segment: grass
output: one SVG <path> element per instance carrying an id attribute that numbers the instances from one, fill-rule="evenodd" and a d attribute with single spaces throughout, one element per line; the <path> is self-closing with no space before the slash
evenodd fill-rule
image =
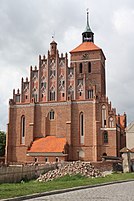
<path id="1" fill-rule="evenodd" d="M 37 193 L 60 189 L 64 189 L 68 188 L 81 186 L 98 184 L 115 181 L 125 180 L 134 179 L 134 173 L 114 173 L 110 175 L 108 175 L 105 177 L 91 178 L 87 178 L 80 175 L 71 176 L 67 175 L 58 179 L 52 181 L 46 182 L 42 183 L 44 182 L 31 181 L 22 183 L 10 184 L 0 184 L 0 199 L 15 197 L 32 194 Z"/>

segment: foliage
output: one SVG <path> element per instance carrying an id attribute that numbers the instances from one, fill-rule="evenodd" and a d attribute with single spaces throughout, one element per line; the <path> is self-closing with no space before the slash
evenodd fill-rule
<path id="1" fill-rule="evenodd" d="M 104 177 L 93 178 L 89 178 L 78 175 L 69 176 L 67 175 L 64 177 L 52 181 L 46 182 L 38 182 L 36 181 L 24 182 L 13 184 L 15 183 L 9 184 L 0 184 L 0 199 L 15 197 L 31 194 L 38 193 L 55 190 L 64 189 L 81 186 L 92 185 L 110 182 L 114 181 L 118 181 L 125 180 L 134 179 L 134 173 L 124 173 L 126 174 L 120 173 L 119 174 L 113 173 L 115 174 L 108 175 Z"/>
<path id="2" fill-rule="evenodd" d="M 6 139 L 6 133 L 4 131 L 0 131 L 0 156 L 4 156 L 5 155 L 5 151 Z"/>

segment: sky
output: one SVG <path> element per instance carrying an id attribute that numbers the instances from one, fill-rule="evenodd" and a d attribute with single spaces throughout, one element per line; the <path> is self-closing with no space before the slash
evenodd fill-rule
<path id="1" fill-rule="evenodd" d="M 38 55 L 42 55 L 47 54 L 53 34 L 58 46 L 59 52 L 68 53 L 82 42 L 81 34 L 85 30 L 86 24 L 86 9 L 89 8 L 90 18 L 90 26 L 95 36 L 95 44 L 101 48 L 102 48 L 106 58 L 106 77 L 107 95 L 112 103 L 112 107 L 117 108 L 117 114 L 126 112 L 129 123 L 134 120 L 134 115 L 133 111 L 134 105 L 134 27 L 134 0 L 61 0 L 0 0 L 0 130 L 6 131 L 8 120 L 9 99 L 12 98 L 12 93 L 13 89 L 20 89 L 22 76 L 23 78 L 29 77 L 30 66 L 38 65 Z"/>

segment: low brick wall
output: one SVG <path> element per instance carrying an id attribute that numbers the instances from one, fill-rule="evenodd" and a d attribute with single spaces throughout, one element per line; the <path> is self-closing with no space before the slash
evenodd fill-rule
<path id="1" fill-rule="evenodd" d="M 119 159 L 119 161 L 117 160 L 115 161 L 105 161 L 95 162 L 91 162 L 94 166 L 94 167 L 98 169 L 102 172 L 107 171 L 122 171 L 122 163 Z"/>
<path id="2" fill-rule="evenodd" d="M 44 165 L 17 165 L 7 166 L 9 167 L 4 166 L 0 167 L 0 183 L 14 183 L 22 181 L 22 180 L 25 181 L 37 178 L 39 177 L 39 175 L 49 171 L 50 170 L 56 169 L 56 164 L 48 164 Z"/>

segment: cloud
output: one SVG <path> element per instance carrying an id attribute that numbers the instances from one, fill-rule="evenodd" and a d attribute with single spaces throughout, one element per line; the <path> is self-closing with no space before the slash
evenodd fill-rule
<path id="1" fill-rule="evenodd" d="M 115 108 L 117 106 L 117 111 L 123 113 L 125 110 L 128 115 L 129 121 L 133 121 L 133 113 L 132 111 L 134 100 L 133 88 L 134 84 L 133 78 L 134 70 L 133 66 L 134 60 L 133 54 L 134 50 L 134 43 L 133 38 L 134 30 L 133 26 L 134 10 L 134 2 L 130 0 L 115 0 L 111 1 L 103 0 L 100 1 L 96 0 L 44 0 L 9 0 L 1 0 L 0 13 L 0 68 L 1 72 L 0 77 L 0 94 L 1 92 L 0 101 L 0 129 L 6 130 L 6 125 L 8 122 L 8 102 L 9 98 L 12 98 L 12 90 L 20 88 L 21 77 L 29 77 L 29 66 L 33 65 L 38 65 L 38 55 L 47 54 L 51 40 L 52 34 L 55 33 L 55 39 L 57 42 L 59 51 L 65 53 L 71 50 L 81 43 L 81 34 L 85 28 L 86 22 L 86 8 L 89 7 L 91 28 L 95 34 L 95 44 L 102 48 L 106 56 L 106 69 L 107 93 Z"/>
<path id="2" fill-rule="evenodd" d="M 134 17 L 134 9 L 128 8 L 121 8 L 117 10 L 114 14 L 113 22 L 116 30 L 117 31 L 119 35 L 128 35 L 132 36 L 132 35 L 134 32 L 134 26 L 132 26 Z"/>

